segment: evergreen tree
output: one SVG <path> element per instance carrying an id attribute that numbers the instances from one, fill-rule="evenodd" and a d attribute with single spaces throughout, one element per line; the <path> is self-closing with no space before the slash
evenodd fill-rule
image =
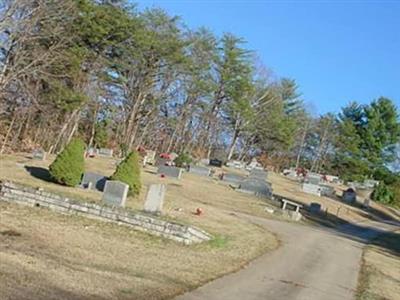
<path id="1" fill-rule="evenodd" d="M 125 159 L 118 165 L 116 170 L 110 179 L 113 180 L 117 180 L 125 183 L 129 185 L 129 195 L 139 195 L 141 187 L 140 173 L 139 156 L 135 150 L 127 155 Z"/>
<path id="2" fill-rule="evenodd" d="M 84 171 L 84 157 L 85 145 L 83 141 L 77 138 L 71 140 L 71 141 L 65 148 L 56 158 L 54 162 L 50 165 L 49 170 L 52 177 L 56 182 L 69 186 L 75 186 L 80 183 L 81 177 Z"/>

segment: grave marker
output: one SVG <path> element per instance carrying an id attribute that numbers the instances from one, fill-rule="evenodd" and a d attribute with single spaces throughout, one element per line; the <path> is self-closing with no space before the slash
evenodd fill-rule
<path id="1" fill-rule="evenodd" d="M 319 196 L 321 196 L 322 189 L 321 188 L 319 185 L 308 183 L 303 183 L 302 188 L 303 192 Z"/>
<path id="2" fill-rule="evenodd" d="M 97 154 L 100 156 L 107 157 L 112 157 L 113 155 L 113 150 L 111 149 L 105 148 L 101 148 L 97 150 Z"/>
<path id="3" fill-rule="evenodd" d="M 102 199 L 103 202 L 110 205 L 124 207 L 128 193 L 129 189 L 128 185 L 122 182 L 118 181 L 114 181 L 108 180 L 105 184 L 104 191 Z"/>
<path id="4" fill-rule="evenodd" d="M 85 172 L 82 179 L 81 184 L 82 187 L 85 188 L 101 191 L 103 191 L 107 180 L 107 177 L 103 175 L 89 172 Z"/>
<path id="5" fill-rule="evenodd" d="M 209 165 L 217 167 L 222 167 L 223 162 L 220 160 L 216 159 L 212 159 L 209 161 Z"/>
<path id="6" fill-rule="evenodd" d="M 258 169 L 253 169 L 250 171 L 249 178 L 258 178 L 264 180 L 268 179 L 267 178 L 268 173 L 266 171 Z"/>
<path id="7" fill-rule="evenodd" d="M 223 181 L 234 184 L 235 185 L 239 186 L 241 182 L 245 180 L 247 178 L 245 177 L 240 175 L 229 173 L 225 173 L 224 175 L 223 173 L 222 181 Z"/>
<path id="8" fill-rule="evenodd" d="M 270 198 L 272 198 L 272 187 L 270 183 L 265 181 L 266 180 L 262 180 L 255 178 L 247 178 L 240 183 L 238 191 L 246 192 L 254 194 L 257 196 L 264 196 Z"/>
<path id="9" fill-rule="evenodd" d="M 163 205 L 165 195 L 166 191 L 166 186 L 163 184 L 150 184 L 149 188 L 144 206 L 144 210 L 147 212 L 152 213 L 161 213 Z"/>
<path id="10" fill-rule="evenodd" d="M 46 158 L 46 152 L 42 149 L 34 149 L 32 152 L 32 159 L 41 160 L 45 160 Z"/>
<path id="11" fill-rule="evenodd" d="M 191 173 L 202 176 L 210 176 L 210 174 L 211 170 L 209 168 L 201 166 L 190 166 L 189 169 L 189 173 Z"/>
<path id="12" fill-rule="evenodd" d="M 180 168 L 169 166 L 160 165 L 158 168 L 157 174 L 162 174 L 166 176 L 166 177 L 170 177 L 180 179 L 182 175 L 182 169 Z"/>

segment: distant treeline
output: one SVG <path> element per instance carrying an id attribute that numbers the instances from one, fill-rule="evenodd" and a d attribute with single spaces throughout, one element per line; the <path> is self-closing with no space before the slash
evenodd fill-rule
<path id="1" fill-rule="evenodd" d="M 366 106 L 350 103 L 339 115 L 329 114 L 313 118 L 307 111 L 295 80 L 272 75 L 252 50 L 246 48 L 245 40 L 230 33 L 219 36 L 204 28 L 189 29 L 179 17 L 169 15 L 161 9 L 148 9 L 140 12 L 128 1 L 108 0 L 3 0 L 0 6 L 0 142 L 1 152 L 21 151 L 39 147 L 51 152 L 58 152 L 74 136 L 81 136 L 89 146 L 110 147 L 119 153 L 141 146 L 164 152 L 188 153 L 195 157 L 208 157 L 248 159 L 257 155 L 263 162 L 278 169 L 289 166 L 303 166 L 319 172 L 339 174 L 346 178 L 381 177 L 384 172 L 396 176 L 393 168 L 389 168 L 399 157 L 394 148 L 400 137 L 399 115 L 393 101 L 382 97 Z"/>

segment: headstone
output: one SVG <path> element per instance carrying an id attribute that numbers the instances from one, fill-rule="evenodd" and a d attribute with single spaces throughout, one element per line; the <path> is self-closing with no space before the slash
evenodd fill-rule
<path id="1" fill-rule="evenodd" d="M 41 160 L 45 160 L 46 158 L 46 152 L 42 149 L 34 149 L 32 152 L 32 159 Z"/>
<path id="2" fill-rule="evenodd" d="M 350 188 L 345 191 L 343 191 L 342 198 L 342 200 L 348 203 L 355 203 L 357 195 L 354 189 Z"/>
<path id="3" fill-rule="evenodd" d="M 159 157 L 158 159 L 157 157 L 156 166 L 160 167 L 158 166 L 170 166 L 171 164 L 171 160 L 166 158 L 163 158 Z"/>
<path id="4" fill-rule="evenodd" d="M 247 178 L 245 177 L 240 175 L 229 173 L 225 173 L 227 174 L 223 174 L 222 180 L 229 183 L 239 186 L 241 182 L 242 182 Z"/>
<path id="5" fill-rule="evenodd" d="M 311 184 L 315 185 L 319 185 L 321 181 L 321 176 L 319 175 L 312 174 L 308 174 L 305 180 L 305 182 Z"/>
<path id="6" fill-rule="evenodd" d="M 166 186 L 163 184 L 150 184 L 149 188 L 144 206 L 144 210 L 147 212 L 152 213 L 161 213 L 165 195 L 166 191 Z"/>
<path id="7" fill-rule="evenodd" d="M 210 160 L 208 159 L 200 159 L 199 163 L 202 165 L 206 166 L 210 164 Z"/>
<path id="8" fill-rule="evenodd" d="M 209 165 L 217 167 L 222 167 L 223 162 L 220 160 L 216 159 L 212 159 L 209 161 Z"/>
<path id="9" fill-rule="evenodd" d="M 166 176 L 166 177 L 170 177 L 180 179 L 182 175 L 182 169 L 180 168 L 169 166 L 160 165 L 158 168 L 157 174 L 162 174 Z"/>
<path id="10" fill-rule="evenodd" d="M 81 184 L 82 187 L 85 188 L 101 191 L 103 191 L 107 180 L 107 177 L 103 175 L 89 172 L 85 172 L 82 179 Z M 89 183 L 90 185 L 92 187 L 89 187 Z"/>
<path id="11" fill-rule="evenodd" d="M 210 176 L 210 172 L 211 170 L 209 168 L 200 166 L 190 166 L 189 169 L 189 173 L 191 173 L 202 176 Z"/>
<path id="12" fill-rule="evenodd" d="M 335 196 L 335 191 L 334 187 L 327 185 L 320 185 L 321 191 L 321 195 L 324 196 L 331 197 Z"/>
<path id="13" fill-rule="evenodd" d="M 257 169 L 252 169 L 249 175 L 249 178 L 256 178 L 264 180 L 268 179 L 267 178 L 268 173 L 266 171 Z"/>
<path id="14" fill-rule="evenodd" d="M 96 155 L 96 149 L 92 147 L 90 148 L 88 148 L 86 154 L 88 157 L 95 157 Z"/>
<path id="15" fill-rule="evenodd" d="M 321 196 L 321 187 L 319 185 L 308 183 L 303 183 L 302 187 L 302 191 L 306 193 L 315 195 L 320 196 Z"/>
<path id="16" fill-rule="evenodd" d="M 129 189 L 128 185 L 122 182 L 118 181 L 112 181 L 108 180 L 105 185 L 103 194 L 102 201 L 110 205 L 124 207 L 128 193 Z"/>
<path id="17" fill-rule="evenodd" d="M 314 202 L 310 204 L 309 209 L 310 213 L 316 214 L 320 213 L 321 209 L 321 204 L 319 203 Z"/>
<path id="18" fill-rule="evenodd" d="M 113 150 L 111 149 L 105 148 L 102 148 L 98 149 L 97 153 L 99 156 L 108 157 L 112 157 L 113 155 Z"/>
<path id="19" fill-rule="evenodd" d="M 155 160 L 156 152 L 157 151 L 150 150 L 146 150 L 146 157 L 145 155 L 146 159 L 145 160 L 147 164 L 153 165 L 157 162 Z"/>
<path id="20" fill-rule="evenodd" d="M 171 161 L 173 161 L 180 155 L 176 154 L 178 153 L 172 152 L 170 153 L 169 153 Z"/>
<path id="21" fill-rule="evenodd" d="M 255 178 L 247 178 L 240 183 L 238 191 L 241 191 L 251 193 L 256 195 L 257 196 L 264 196 L 270 198 L 272 197 L 272 185 L 264 180 L 262 180 Z"/>
<path id="22" fill-rule="evenodd" d="M 364 185 L 365 187 L 373 189 L 374 188 L 379 184 L 379 181 L 375 180 L 367 179 L 368 180 L 364 180 Z"/>

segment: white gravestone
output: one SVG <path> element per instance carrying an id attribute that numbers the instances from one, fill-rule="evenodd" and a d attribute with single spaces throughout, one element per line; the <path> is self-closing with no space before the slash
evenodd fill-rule
<path id="1" fill-rule="evenodd" d="M 151 184 L 147 193 L 146 200 L 144 206 L 144 211 L 151 213 L 161 213 L 163 205 L 165 195 L 166 191 L 166 186 L 163 184 Z"/>
<path id="2" fill-rule="evenodd" d="M 302 188 L 303 192 L 310 194 L 317 195 L 317 196 L 321 196 L 322 189 L 321 188 L 319 185 L 308 183 L 303 183 L 303 184 Z"/>

